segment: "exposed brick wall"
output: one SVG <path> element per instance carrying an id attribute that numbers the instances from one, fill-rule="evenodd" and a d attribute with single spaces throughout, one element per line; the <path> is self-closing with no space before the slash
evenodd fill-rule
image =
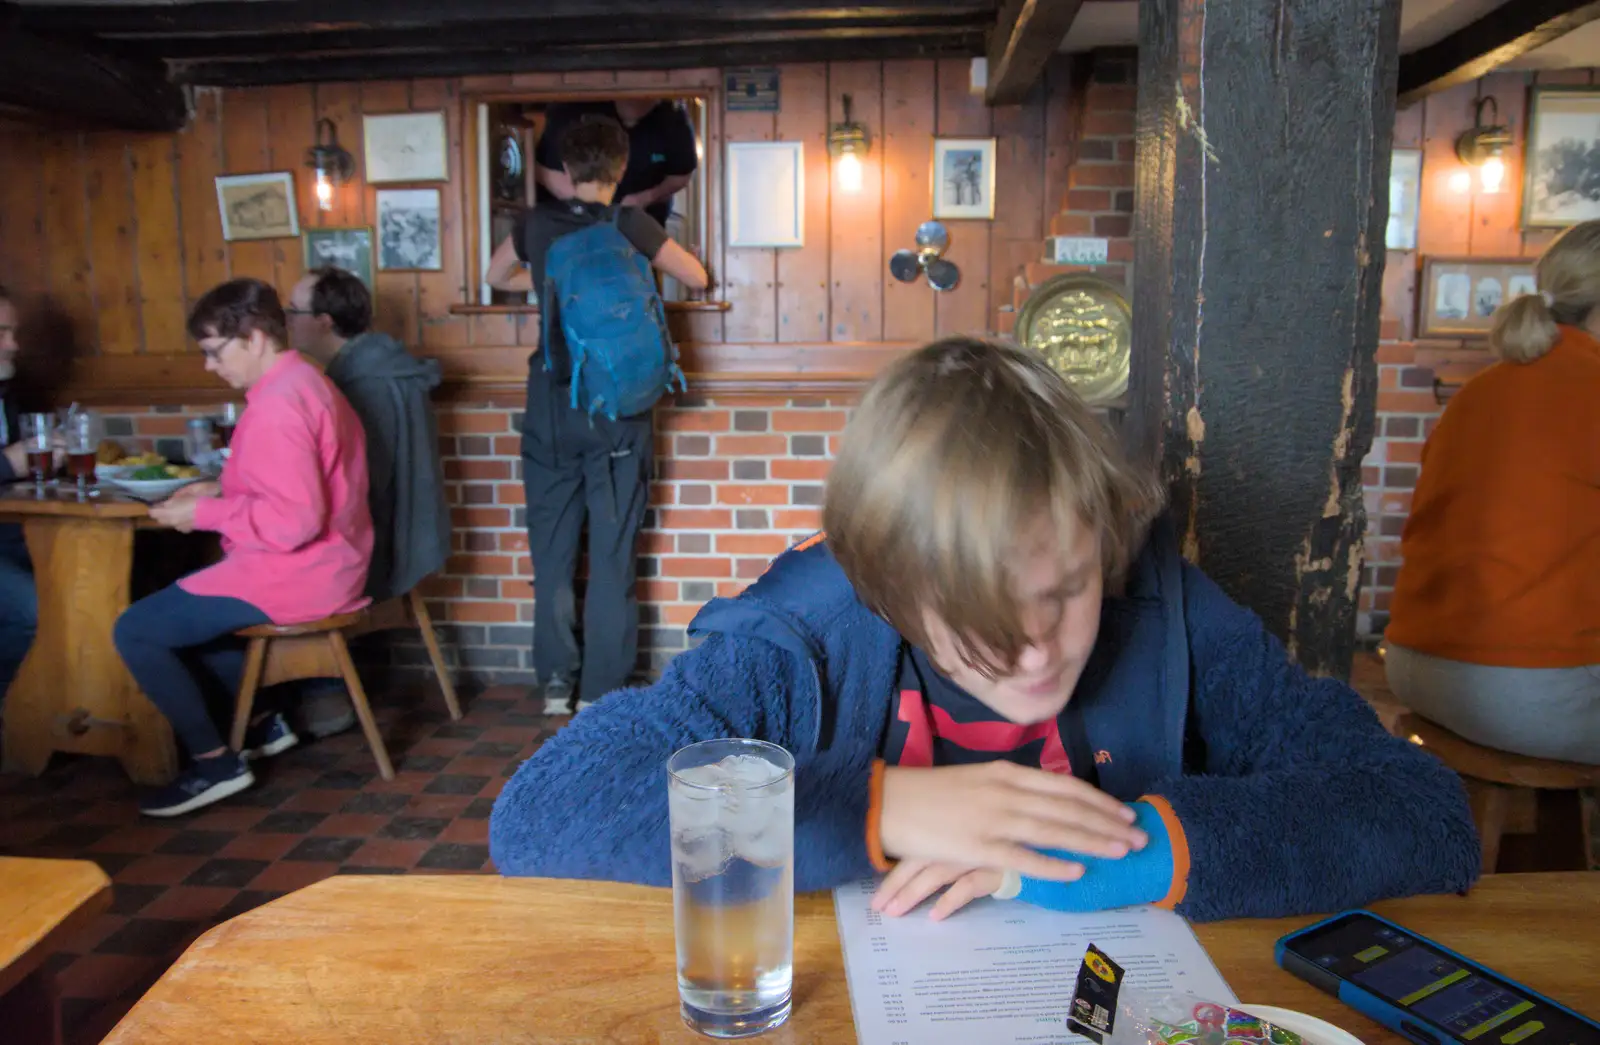
<path id="1" fill-rule="evenodd" d="M 641 671 L 654 672 L 686 645 L 686 626 L 703 603 L 714 596 L 735 594 L 761 574 L 772 557 L 819 527 L 822 487 L 849 410 L 845 401 L 791 398 L 723 401 L 680 399 L 657 410 L 656 474 L 640 546 Z M 424 590 L 462 676 L 477 682 L 524 683 L 531 681 L 532 568 L 527 539 L 519 454 L 520 411 L 500 406 L 453 404 L 440 409 L 441 451 L 455 524 L 453 554 L 446 567 Z M 182 435 L 188 416 L 209 414 L 206 408 L 165 407 L 139 411 L 107 409 L 107 433 L 132 449 L 153 447 L 175 459 L 184 455 Z M 424 670 L 426 655 L 414 637 L 398 634 L 366 641 L 362 667 Z"/>

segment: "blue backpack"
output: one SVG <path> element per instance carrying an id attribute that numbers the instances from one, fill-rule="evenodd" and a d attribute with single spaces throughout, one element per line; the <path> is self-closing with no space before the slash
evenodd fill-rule
<path id="1" fill-rule="evenodd" d="M 547 250 L 542 303 L 556 302 L 571 361 L 571 405 L 592 417 L 599 412 L 612 420 L 647 412 L 675 382 L 681 390 L 687 387 L 667 326 L 665 311 L 648 261 L 627 239 L 617 227 L 618 209 L 612 208 L 608 220 L 558 237 Z M 549 344 L 552 308 L 542 308 L 543 342 Z M 546 352 L 545 369 L 552 368 Z"/>

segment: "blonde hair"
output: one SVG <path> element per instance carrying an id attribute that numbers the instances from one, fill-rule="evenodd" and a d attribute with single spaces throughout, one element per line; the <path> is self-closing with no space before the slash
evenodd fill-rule
<path id="1" fill-rule="evenodd" d="M 1498 358 L 1515 363 L 1530 363 L 1548 353 L 1560 338 L 1559 325 L 1582 326 L 1600 301 L 1600 220 L 1592 220 L 1570 227 L 1554 240 L 1535 265 L 1538 293 L 1521 295 L 1496 310 L 1490 333 L 1490 348 Z"/>
<path id="2" fill-rule="evenodd" d="M 869 387 L 846 429 L 826 486 L 824 525 L 830 547 L 863 602 L 915 645 L 929 648 L 924 613 L 931 614 L 952 631 L 963 659 L 990 676 L 1007 673 L 1029 641 L 1011 583 L 1022 534 L 1039 517 L 1050 519 L 1064 549 L 1068 538 L 1086 524 L 1097 532 L 1106 585 L 1118 589 L 1164 499 L 1153 477 L 1129 465 L 1100 419 L 1042 358 L 1017 348 L 962 336 L 937 341 L 897 361 Z"/>

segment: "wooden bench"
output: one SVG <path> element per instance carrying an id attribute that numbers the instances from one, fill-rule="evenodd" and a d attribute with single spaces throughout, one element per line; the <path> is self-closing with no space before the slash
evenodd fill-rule
<path id="1" fill-rule="evenodd" d="M 1474 817 L 1481 836 L 1483 872 L 1494 873 L 1511 800 L 1518 791 L 1556 790 L 1561 791 L 1600 787 L 1600 766 L 1539 759 L 1478 745 L 1417 714 L 1408 712 L 1399 717 L 1394 732 L 1431 752 L 1459 775 L 1477 784 L 1473 791 Z"/>
<path id="2" fill-rule="evenodd" d="M 95 862 L 0 857 L 0 1029 L 0 1039 L 20 1045 L 60 1044 L 61 1036 L 59 1000 L 52 978 L 43 967 L 45 960 L 110 906 L 111 882 Z"/>

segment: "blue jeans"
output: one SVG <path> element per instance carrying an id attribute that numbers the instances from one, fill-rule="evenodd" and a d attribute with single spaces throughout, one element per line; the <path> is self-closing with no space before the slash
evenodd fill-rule
<path id="1" fill-rule="evenodd" d="M 232 634 L 239 629 L 269 622 L 269 618 L 253 605 L 234 598 L 192 595 L 174 584 L 134 603 L 118 618 L 113 635 L 117 651 L 144 693 L 169 721 L 176 735 L 192 757 L 225 746 L 210 709 L 212 702 L 231 709 L 243 669 L 246 642 Z"/>
<path id="2" fill-rule="evenodd" d="M 5 695 L 32 644 L 37 630 L 38 616 L 37 594 L 31 561 L 18 524 L 2 524 L 0 528 L 0 705 L 4 702 Z"/>

